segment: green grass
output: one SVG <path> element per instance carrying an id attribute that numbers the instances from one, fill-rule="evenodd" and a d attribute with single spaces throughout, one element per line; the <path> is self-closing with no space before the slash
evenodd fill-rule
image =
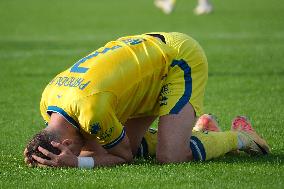
<path id="1" fill-rule="evenodd" d="M 0 188 L 156 188 L 284 188 L 284 129 L 284 96 L 284 2 L 277 0 L 244 0 L 214 1 L 215 11 L 212 15 L 198 17 L 192 14 L 195 1 L 178 1 L 176 11 L 171 15 L 164 15 L 154 7 L 152 1 L 139 0 L 103 1 L 88 0 L 82 1 L 70 0 L 50 1 L 30 0 L 1 0 L 0 5 L 0 158 Z M 152 161 L 138 161 L 133 165 L 127 165 L 110 168 L 103 168 L 92 170 L 27 168 L 23 162 L 22 152 L 29 138 L 44 126 L 39 111 L 39 102 L 42 90 L 50 79 L 57 73 L 68 67 L 79 59 L 108 41 L 124 35 L 148 32 L 149 31 L 178 31 L 186 33 L 197 39 L 204 48 L 208 57 L 210 74 L 205 101 L 205 111 L 217 114 L 224 129 L 229 129 L 231 118 L 238 114 L 244 114 L 250 117 L 257 130 L 266 138 L 272 148 L 272 156 L 252 158 L 244 155 L 235 157 L 227 156 L 209 162 L 174 164 L 161 166 Z"/>

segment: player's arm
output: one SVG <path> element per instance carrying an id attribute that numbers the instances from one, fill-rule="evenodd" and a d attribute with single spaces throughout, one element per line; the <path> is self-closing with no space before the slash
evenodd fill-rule
<path id="1" fill-rule="evenodd" d="M 100 93 L 81 99 L 76 104 L 73 114 L 77 116 L 81 131 L 85 134 L 86 145 L 84 150 L 78 158 L 65 146 L 59 143 L 55 143 L 53 146 L 60 149 L 61 153 L 59 155 L 55 155 L 43 149 L 39 149 L 42 153 L 52 160 L 44 160 L 36 158 L 35 159 L 42 164 L 50 166 L 63 167 L 83 167 L 104 166 L 108 166 L 126 163 L 132 161 L 132 156 L 131 147 L 122 125 L 116 116 L 113 107 L 115 107 L 116 97 L 110 93 Z M 101 140 L 99 144 L 98 138 Z M 81 157 L 83 156 L 89 156 L 87 157 Z"/>
<path id="2" fill-rule="evenodd" d="M 91 140 L 87 141 L 85 146 L 79 157 L 72 153 L 72 151 L 66 146 L 60 143 L 54 142 L 50 143 L 55 147 L 62 151 L 57 155 L 41 147 L 38 148 L 39 151 L 50 159 L 45 159 L 32 154 L 32 157 L 39 163 L 36 165 L 46 167 L 44 166 L 59 167 L 73 167 L 88 168 L 92 168 L 100 166 L 110 166 L 122 164 L 131 162 L 133 159 L 132 151 L 126 135 L 120 142 L 110 149 L 106 150 L 95 140 Z"/>
<path id="3" fill-rule="evenodd" d="M 107 166 L 131 162 L 133 157 L 129 140 L 125 133 L 124 127 L 123 126 L 118 119 L 114 110 L 116 106 L 116 96 L 108 92 L 104 92 L 93 95 L 81 100 L 79 106 L 80 106 L 80 110 L 78 119 L 81 125 L 82 131 L 84 131 L 86 140 L 86 145 L 81 155 L 87 156 L 92 155 L 95 160 L 95 164 L 99 166 Z M 92 153 L 95 148 L 98 153 Z"/>
<path id="4" fill-rule="evenodd" d="M 120 143 L 109 149 L 105 149 L 99 144 L 97 140 L 93 139 L 88 139 L 85 146 L 84 147 L 81 152 L 80 157 L 92 157 L 94 161 L 94 167 L 101 166 L 109 166 L 127 163 L 131 162 L 133 160 L 133 156 L 131 150 L 131 149 L 127 135 L 121 141 Z"/>

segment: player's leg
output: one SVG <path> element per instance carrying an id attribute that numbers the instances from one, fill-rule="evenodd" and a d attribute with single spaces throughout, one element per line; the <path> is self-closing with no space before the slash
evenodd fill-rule
<path id="1" fill-rule="evenodd" d="M 145 157 L 143 158 L 155 157 L 156 153 L 157 139 L 157 129 L 153 128 L 149 128 L 142 139 L 140 146 L 136 155 L 136 157 Z M 216 132 L 220 132 L 221 128 L 218 125 L 217 117 L 211 114 L 203 114 L 203 115 L 199 117 L 193 129 L 193 133 L 192 136 L 195 136 L 196 131 L 197 132 L 202 132 L 207 133 L 211 131 Z M 203 143 L 202 139 L 200 143 Z"/>
<path id="2" fill-rule="evenodd" d="M 195 134 L 197 139 L 201 141 L 201 148 L 197 152 L 204 150 L 205 152 L 205 156 L 204 160 L 206 160 L 214 158 L 219 157 L 229 152 L 238 150 L 243 151 L 251 155 L 265 155 L 270 153 L 270 148 L 266 141 L 262 138 L 260 136 L 253 128 L 250 122 L 246 117 L 242 116 L 236 116 L 232 122 L 231 131 L 221 132 L 208 132 L 208 134 L 201 133 L 197 132 Z M 198 160 L 198 155 L 194 154 L 194 159 Z M 192 149 L 193 153 L 194 151 L 193 147 Z M 192 136 L 191 141 L 192 141 L 193 137 Z M 191 147 L 193 146 L 191 142 Z"/>
<path id="3" fill-rule="evenodd" d="M 188 128 L 191 131 L 193 123 L 195 123 L 190 120 L 194 120 L 194 112 L 192 106 L 188 103 L 182 110 L 179 114 L 174 116 L 170 115 L 161 117 L 158 130 L 157 158 L 157 160 L 162 163 L 179 162 L 184 162 L 189 161 L 193 159 L 203 161 L 222 156 L 230 151 L 238 149 L 238 133 L 230 131 L 226 132 L 210 132 L 206 133 L 200 132 L 196 132 L 190 137 L 191 132 L 189 132 Z M 189 123 L 191 124 L 184 124 Z"/>
<path id="4" fill-rule="evenodd" d="M 238 132 L 226 131 L 224 132 L 194 132 L 190 140 L 190 147 L 192 151 L 193 155 L 195 161 L 203 161 L 212 159 L 220 157 L 230 152 L 238 149 Z"/>
<path id="5" fill-rule="evenodd" d="M 203 111 L 203 100 L 208 73 L 207 59 L 202 49 L 197 42 L 185 34 L 177 33 L 169 33 L 166 37 L 169 45 L 176 49 L 179 52 L 175 60 L 171 63 L 168 74 L 160 95 L 160 104 L 159 115 L 160 115 L 158 127 L 158 140 L 156 156 L 157 160 L 162 163 L 177 162 L 184 162 L 192 159 L 192 155 L 189 146 L 189 142 L 194 124 L 196 120 L 196 115 L 200 116 Z"/>
<path id="6" fill-rule="evenodd" d="M 213 10 L 213 8 L 209 1 L 210 0 L 198 0 L 198 4 L 196 8 L 194 10 L 195 14 L 199 15 L 204 14 L 208 14 L 212 12 Z"/>
<path id="7" fill-rule="evenodd" d="M 208 160 L 220 157 L 230 152 L 238 150 L 242 150 L 251 155 L 264 155 L 270 153 L 270 149 L 268 145 L 265 140 L 260 137 L 254 130 L 251 125 L 248 119 L 242 116 L 238 116 L 232 120 L 232 127 L 231 131 L 222 132 L 214 116 L 208 114 L 204 114 L 196 121 L 195 127 L 197 127 L 198 131 L 193 132 L 190 141 L 190 148 L 193 153 L 193 158 L 197 161 L 201 161 Z M 157 130 L 153 129 L 149 129 L 146 133 L 141 144 L 142 148 L 139 155 L 146 158 L 155 156 L 155 151 L 157 144 Z"/>
<path id="8" fill-rule="evenodd" d="M 216 127 L 215 126 L 211 128 L 211 124 L 205 126 L 208 130 L 197 131 L 193 132 L 189 142 L 189 146 L 193 154 L 193 159 L 196 161 L 203 161 L 208 160 L 222 156 L 231 151 L 238 149 L 238 133 L 233 131 L 221 132 L 215 131 Z M 150 128 L 146 133 L 143 138 L 139 152 L 136 157 L 143 157 L 145 158 L 154 157 L 155 155 L 157 143 L 157 130 Z M 210 130 L 215 130 L 211 133 Z M 211 122 L 206 122 L 209 123 Z"/>
<path id="9" fill-rule="evenodd" d="M 150 126 L 156 118 L 155 116 L 147 116 L 149 117 L 145 117 L 129 119 L 125 124 L 125 129 L 127 137 L 128 136 L 130 143 L 133 155 L 135 156 L 139 148 L 143 137 Z"/>
<path id="10" fill-rule="evenodd" d="M 204 148 L 204 150 L 206 154 L 204 159 L 209 160 L 213 158 L 219 157 L 229 152 L 235 152 L 234 150 L 236 147 L 236 143 L 229 142 L 235 139 L 233 138 L 237 138 L 233 135 L 229 135 L 226 133 L 219 133 L 222 132 L 217 119 L 215 115 L 209 114 L 203 114 L 203 115 L 199 117 L 193 129 L 193 134 L 191 138 L 191 150 L 192 148 L 197 147 L 198 141 L 194 141 L 194 140 L 196 136 L 198 140 L 200 140 Z M 202 158 L 195 156 L 194 160 L 201 160 Z M 208 134 L 209 135 L 200 135 L 200 131 L 201 132 Z M 201 150 L 196 149 L 197 153 L 203 151 Z M 220 132 L 216 134 L 215 135 L 216 132 Z M 228 139 L 229 141 L 228 143 L 227 141 Z"/>
<path id="11" fill-rule="evenodd" d="M 239 150 L 243 151 L 251 155 L 265 155 L 270 153 L 270 148 L 265 140 L 259 136 L 253 128 L 250 122 L 246 117 L 242 116 L 236 116 L 232 122 L 231 131 L 221 132 L 204 132 L 206 133 L 195 132 L 191 138 L 191 148 L 193 152 L 195 151 L 194 149 L 199 143 L 200 149 L 195 150 L 197 153 L 193 153 L 195 160 L 206 160 L 222 156 L 229 152 L 235 152 Z M 201 116 L 197 123 L 195 127 L 197 127 L 203 131 L 209 128 L 209 130 L 215 131 L 218 126 L 214 118 L 205 114 L 205 116 Z M 199 152 L 202 152 L 203 148 L 205 153 L 204 159 L 199 158 L 198 154 Z"/>
<path id="12" fill-rule="evenodd" d="M 159 124 L 158 133 L 157 156 L 157 160 L 162 163 L 179 162 L 184 162 L 192 160 L 203 161 L 222 156 L 231 151 L 238 149 L 238 133 L 230 131 L 226 132 L 210 132 L 206 133 L 200 132 L 196 132 L 190 137 L 189 134 L 188 129 L 192 129 L 190 125 L 184 124 L 182 122 L 188 123 L 190 119 L 189 114 L 191 113 L 186 110 L 187 108 L 190 112 L 190 107 L 186 106 L 184 108 L 176 118 L 176 119 L 170 115 L 161 117 L 161 124 Z M 189 122 L 192 124 L 194 122 Z M 190 142 L 188 139 L 190 138 Z"/>
<path id="13" fill-rule="evenodd" d="M 154 3 L 156 7 L 160 9 L 166 14 L 170 14 L 174 9 L 176 0 L 155 0 Z"/>
<path id="14" fill-rule="evenodd" d="M 175 114 L 164 115 L 159 118 L 158 131 L 158 139 L 156 156 L 157 160 L 161 163 L 184 162 L 189 161 L 193 159 L 191 151 L 189 145 L 189 141 L 195 121 L 195 113 L 193 108 L 191 104 L 187 103 L 181 110 L 179 113 Z"/>
<path id="15" fill-rule="evenodd" d="M 193 133 L 190 142 L 190 147 L 193 153 L 194 159 L 200 161 L 208 160 L 222 156 L 229 152 L 234 151 L 237 147 L 237 133 L 233 132 L 221 132 L 221 128 L 219 127 L 218 122 L 216 116 L 209 114 L 204 114 L 199 117 L 193 129 Z"/>

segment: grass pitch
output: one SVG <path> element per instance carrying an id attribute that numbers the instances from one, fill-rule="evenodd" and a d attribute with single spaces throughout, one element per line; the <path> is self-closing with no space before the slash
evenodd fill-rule
<path id="1" fill-rule="evenodd" d="M 284 188 L 284 139 L 284 113 L 284 60 L 284 2 L 277 0 L 264 1 L 248 0 L 214 1 L 215 13 L 204 16 L 194 16 L 192 10 L 196 1 L 179 1 L 173 14 L 165 15 L 155 8 L 152 1 L 139 0 L 103 1 L 87 0 L 83 1 L 69 0 L 56 1 L 20 0 L 0 1 L 0 99 L 0 188 L 146 188 Z M 204 163 L 192 163 L 174 164 L 161 166 L 152 161 L 138 161 L 134 164 L 115 167 L 90 170 L 68 169 L 52 169 L 28 168 L 24 165 L 22 152 L 29 138 L 44 126 L 39 111 L 39 102 L 42 90 L 54 75 L 73 64 L 79 59 L 108 41 L 124 35 L 142 33 L 150 31 L 177 31 L 186 33 L 198 40 L 205 50 L 209 63 L 209 79 L 205 101 L 206 112 L 211 112 L 218 115 L 223 130 L 229 129 L 231 117 L 240 114 L 244 114 L 250 117 L 255 128 L 265 137 L 272 148 L 272 156 L 251 158 L 245 155 L 235 157 L 227 156 Z"/>

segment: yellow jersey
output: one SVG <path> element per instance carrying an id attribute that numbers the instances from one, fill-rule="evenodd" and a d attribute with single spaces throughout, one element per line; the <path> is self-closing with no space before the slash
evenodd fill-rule
<path id="1" fill-rule="evenodd" d="M 170 46 L 158 38 L 146 34 L 123 37 L 109 43 L 76 62 L 73 66 L 62 72 L 52 79 L 43 92 L 40 106 L 41 114 L 48 124 L 51 113 L 55 112 L 61 114 L 70 123 L 75 127 L 79 129 L 82 134 L 97 138 L 100 143 L 106 148 L 110 148 L 120 142 L 125 135 L 123 125 L 127 120 L 131 118 L 152 115 L 160 115 L 160 107 L 165 105 L 161 95 L 161 91 L 165 92 L 163 88 L 168 76 L 173 60 L 178 57 L 182 57 L 179 52 L 179 46 L 175 47 L 175 42 Z M 161 33 L 164 36 L 171 34 Z M 181 72 L 182 79 L 185 73 Z M 185 88 L 182 83 L 182 90 Z M 167 41 L 170 38 L 166 37 Z"/>
<path id="2" fill-rule="evenodd" d="M 106 148 L 111 147 L 123 137 L 124 133 L 122 124 L 129 118 L 133 116 L 146 115 L 153 114 L 160 91 L 164 77 L 168 71 L 168 67 L 176 52 L 158 39 L 147 35 L 140 35 L 124 37 L 108 43 L 103 47 L 93 52 L 80 60 L 71 67 L 59 74 L 48 84 L 43 93 L 40 106 L 42 115 L 47 123 L 49 121 L 51 112 L 56 112 L 64 116 L 71 124 L 89 134 L 95 135 Z M 117 133 L 120 136 L 112 136 Z"/>

